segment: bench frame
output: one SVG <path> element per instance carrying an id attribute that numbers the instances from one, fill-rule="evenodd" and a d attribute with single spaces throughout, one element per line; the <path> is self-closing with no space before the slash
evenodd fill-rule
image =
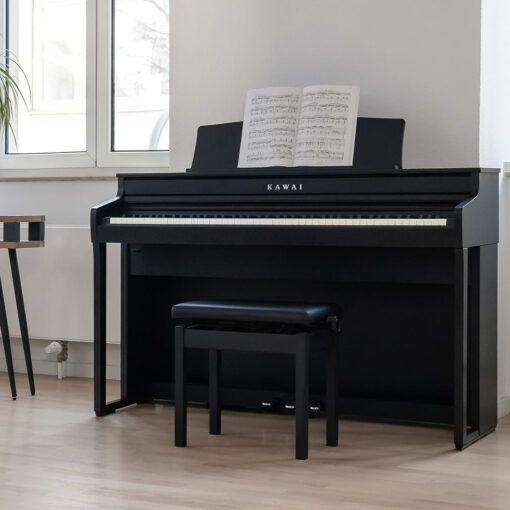
<path id="1" fill-rule="evenodd" d="M 309 331 L 288 334 L 257 332 L 212 330 L 180 325 L 175 327 L 175 447 L 187 447 L 186 350 L 192 348 L 209 350 L 209 407 L 210 411 L 209 428 L 210 434 L 217 435 L 221 434 L 221 355 L 223 350 L 230 350 L 289 354 L 295 356 L 295 408 L 296 426 L 295 453 L 296 459 L 304 460 L 308 459 L 309 378 L 311 351 L 324 350 L 328 351 L 327 362 L 326 407 L 327 423 L 326 444 L 333 447 L 338 445 L 338 408 L 337 385 L 338 337 L 336 329 Z"/>

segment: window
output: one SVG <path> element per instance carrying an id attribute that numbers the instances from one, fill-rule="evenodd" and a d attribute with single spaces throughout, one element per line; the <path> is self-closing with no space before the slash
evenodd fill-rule
<path id="1" fill-rule="evenodd" d="M 169 150 L 169 134 L 164 129 L 168 127 L 169 83 L 169 19 L 168 0 L 114 0 L 114 27 L 113 53 L 114 71 L 113 88 L 114 92 L 112 132 L 112 151 L 155 150 Z"/>
<path id="2" fill-rule="evenodd" d="M 25 73 L 27 79 L 19 79 L 29 105 L 20 107 L 15 121 L 14 128 L 7 141 L 7 153 L 86 152 L 86 65 L 87 53 L 86 0 L 34 0 L 22 2 L 10 2 L 10 19 L 8 48 L 14 54 Z M 74 23 L 68 23 L 74 18 Z"/>
<path id="3" fill-rule="evenodd" d="M 24 71 L 24 78 L 13 63 L 10 69 L 17 74 L 27 99 L 27 105 L 20 105 L 13 123 L 13 133 L 7 133 L 0 158 L 0 168 L 137 167 L 168 167 L 169 133 L 169 0 L 0 0 L 3 4 L 4 43 Z"/>

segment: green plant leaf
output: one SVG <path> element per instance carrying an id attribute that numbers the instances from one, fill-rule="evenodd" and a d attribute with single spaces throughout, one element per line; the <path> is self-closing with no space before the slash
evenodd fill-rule
<path id="1" fill-rule="evenodd" d="M 3 136 L 8 129 L 12 134 L 15 142 L 17 145 L 16 137 L 13 126 L 13 123 L 18 106 L 22 101 L 27 110 L 29 107 L 28 102 L 16 76 L 12 73 L 11 69 L 14 68 L 18 71 L 22 79 L 27 85 L 29 97 L 31 96 L 30 83 L 25 73 L 12 53 L 7 50 L 1 53 L 0 56 L 5 63 L 0 63 L 0 132 Z"/>

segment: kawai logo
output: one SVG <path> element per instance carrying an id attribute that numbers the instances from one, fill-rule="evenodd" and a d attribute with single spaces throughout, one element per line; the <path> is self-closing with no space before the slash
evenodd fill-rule
<path id="1" fill-rule="evenodd" d="M 272 192 L 294 192 L 303 191 L 303 184 L 287 183 L 280 183 L 276 184 L 272 183 L 271 184 L 267 184 L 267 191 Z"/>

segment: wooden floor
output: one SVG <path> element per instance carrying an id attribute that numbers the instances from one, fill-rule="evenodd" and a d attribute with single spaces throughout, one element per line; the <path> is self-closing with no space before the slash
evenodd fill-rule
<path id="1" fill-rule="evenodd" d="M 463 452 L 453 452 L 451 432 L 446 430 L 350 422 L 341 423 L 341 447 L 331 449 L 324 446 L 324 420 L 311 420 L 310 460 L 293 461 L 293 419 L 288 416 L 233 412 L 224 412 L 224 436 L 208 436 L 206 409 L 191 409 L 189 415 L 189 448 L 173 448 L 173 407 L 160 405 L 145 405 L 131 408 L 101 419 L 95 417 L 92 410 L 92 381 L 83 379 L 59 381 L 52 377 L 37 377 L 37 397 L 30 397 L 24 375 L 18 375 L 19 401 L 10 400 L 6 375 L 0 373 L 0 510 L 105 509 L 109 510 L 212 509 L 346 509 L 350 510 L 367 509 L 510 509 L 510 419 L 502 419 L 497 432 Z M 117 383 L 111 383 L 110 390 L 116 391 Z"/>

